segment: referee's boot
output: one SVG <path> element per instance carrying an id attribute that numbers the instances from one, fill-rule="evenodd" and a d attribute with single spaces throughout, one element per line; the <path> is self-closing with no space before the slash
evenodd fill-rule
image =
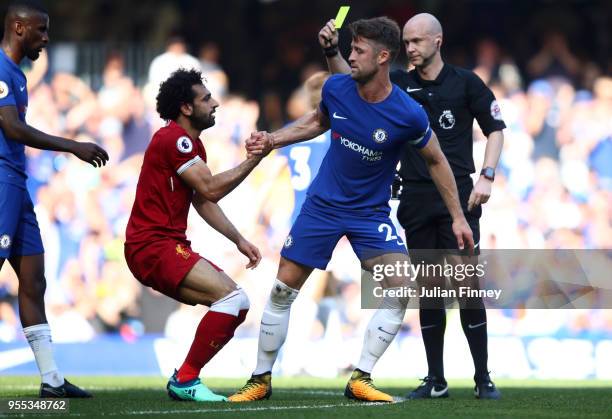
<path id="1" fill-rule="evenodd" d="M 66 379 L 64 379 L 64 383 L 60 386 L 54 387 L 46 383 L 42 383 L 40 388 L 39 397 L 42 398 L 90 398 L 94 396 L 92 394 L 76 386 L 71 383 Z"/>
<path id="2" fill-rule="evenodd" d="M 448 385 L 445 379 L 441 378 L 441 379 L 434 376 L 427 376 L 423 378 L 421 384 L 417 388 L 407 395 L 407 399 L 422 399 L 445 398 L 449 397 Z"/>
<path id="3" fill-rule="evenodd" d="M 501 398 L 501 394 L 492 381 L 488 373 L 480 377 L 475 377 L 475 383 L 474 394 L 477 399 L 481 399 L 498 400 Z"/>

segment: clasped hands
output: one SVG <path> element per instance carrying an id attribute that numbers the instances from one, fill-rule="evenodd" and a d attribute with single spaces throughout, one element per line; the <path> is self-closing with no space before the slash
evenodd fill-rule
<path id="1" fill-rule="evenodd" d="M 247 153 L 247 158 L 262 158 L 269 154 L 274 147 L 274 139 L 273 135 L 265 131 L 259 131 L 251 133 L 251 137 L 246 140 L 245 146 Z"/>

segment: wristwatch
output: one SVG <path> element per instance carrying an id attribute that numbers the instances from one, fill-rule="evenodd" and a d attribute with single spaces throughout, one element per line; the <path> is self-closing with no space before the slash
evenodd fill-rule
<path id="1" fill-rule="evenodd" d="M 486 167 L 481 170 L 480 175 L 491 181 L 494 181 L 495 175 L 495 169 L 491 167 Z"/>

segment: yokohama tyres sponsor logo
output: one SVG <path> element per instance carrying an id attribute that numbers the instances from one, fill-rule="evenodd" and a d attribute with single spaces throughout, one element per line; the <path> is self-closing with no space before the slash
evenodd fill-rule
<path id="1" fill-rule="evenodd" d="M 363 161 L 371 162 L 380 161 L 383 156 L 383 151 L 378 151 L 372 150 L 347 138 L 344 137 L 336 132 L 332 132 L 332 137 L 335 141 L 339 139 L 341 144 L 345 147 L 357 153 L 361 154 Z"/>

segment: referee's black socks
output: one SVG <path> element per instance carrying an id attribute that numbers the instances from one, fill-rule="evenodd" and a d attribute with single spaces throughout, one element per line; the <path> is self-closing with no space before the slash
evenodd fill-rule
<path id="1" fill-rule="evenodd" d="M 485 308 L 472 308 L 464 308 L 460 309 L 461 324 L 469 345 L 470 351 L 474 362 L 475 370 L 475 380 L 488 375 L 488 354 L 487 321 L 487 317 Z"/>
<path id="2" fill-rule="evenodd" d="M 443 307 L 443 301 L 435 298 L 421 298 L 420 317 L 421 332 L 425 348 L 428 365 L 428 375 L 444 380 L 443 352 L 446 321 L 446 313 Z M 469 301 L 465 307 L 460 309 L 461 324 L 468 343 L 475 367 L 475 379 L 486 376 L 488 372 L 488 353 L 487 320 L 486 312 L 481 301 Z"/>
<path id="3" fill-rule="evenodd" d="M 444 336 L 446 324 L 446 315 L 444 307 L 443 299 L 436 302 L 432 301 L 438 298 L 421 298 L 421 303 L 422 307 L 437 307 L 435 308 L 420 308 L 420 321 L 422 337 L 424 343 L 428 366 L 428 376 L 432 376 L 441 380 L 444 379 L 443 354 L 444 340 Z"/>

